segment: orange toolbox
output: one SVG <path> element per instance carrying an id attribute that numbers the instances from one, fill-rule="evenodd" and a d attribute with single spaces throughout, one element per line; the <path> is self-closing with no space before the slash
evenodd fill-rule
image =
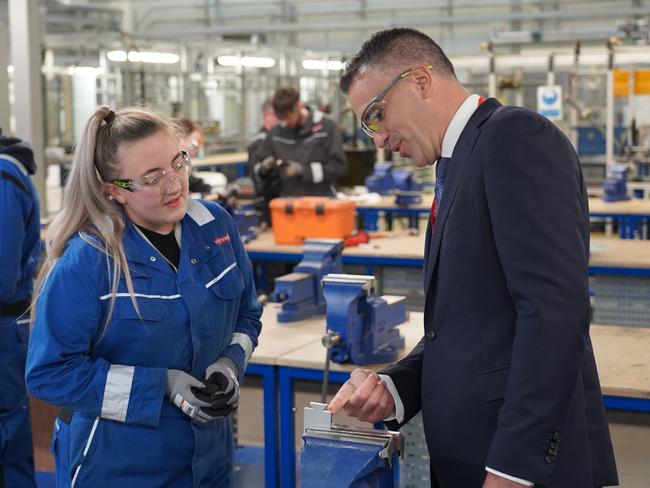
<path id="1" fill-rule="evenodd" d="M 302 244 L 305 238 L 343 238 L 353 233 L 355 220 L 355 202 L 347 200 L 338 200 L 326 197 L 304 197 L 286 198 L 272 199 L 269 204 L 274 237 L 277 244 Z"/>

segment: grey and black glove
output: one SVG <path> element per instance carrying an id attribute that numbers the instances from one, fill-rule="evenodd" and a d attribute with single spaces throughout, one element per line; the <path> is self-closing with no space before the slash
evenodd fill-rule
<path id="1" fill-rule="evenodd" d="M 205 415 L 211 420 L 222 418 L 227 416 L 238 407 L 239 395 L 238 368 L 232 360 L 224 357 L 219 359 L 207 368 L 205 375 L 207 385 L 203 388 L 194 388 L 193 391 L 196 397 L 209 404 L 200 408 L 199 415 Z"/>
<path id="2" fill-rule="evenodd" d="M 208 421 L 204 416 L 200 415 L 200 408 L 205 407 L 210 407 L 210 403 L 200 399 L 195 395 L 193 390 L 204 388 L 206 385 L 191 375 L 183 371 L 170 369 L 167 373 L 166 394 L 167 398 L 187 415 L 199 422 L 204 423 Z"/>

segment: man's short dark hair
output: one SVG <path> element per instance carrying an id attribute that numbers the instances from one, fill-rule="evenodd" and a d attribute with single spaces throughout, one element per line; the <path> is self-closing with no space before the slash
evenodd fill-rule
<path id="1" fill-rule="evenodd" d="M 394 28 L 374 33 L 368 40 L 364 42 L 360 49 L 347 64 L 344 72 L 340 81 L 340 88 L 343 93 L 347 94 L 355 78 L 362 68 L 395 67 L 396 75 L 402 69 L 406 69 L 419 64 L 432 64 L 433 72 L 441 76 L 455 78 L 454 66 L 437 43 L 424 33 L 411 28 Z"/>
<path id="2" fill-rule="evenodd" d="M 298 89 L 293 86 L 280 87 L 275 93 L 272 102 L 273 108 L 278 119 L 285 120 L 290 113 L 294 110 L 300 100 L 300 95 Z"/>

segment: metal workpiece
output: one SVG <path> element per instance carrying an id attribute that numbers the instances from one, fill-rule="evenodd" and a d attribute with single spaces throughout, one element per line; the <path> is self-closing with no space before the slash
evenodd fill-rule
<path id="1" fill-rule="evenodd" d="M 326 410 L 326 404 L 311 402 L 309 407 L 305 407 L 304 416 L 303 446 L 300 458 L 301 487 L 351 487 L 386 488 L 394 486 L 394 470 L 397 458 L 403 459 L 404 453 L 404 439 L 402 433 L 385 430 L 358 428 L 332 424 L 332 413 Z"/>

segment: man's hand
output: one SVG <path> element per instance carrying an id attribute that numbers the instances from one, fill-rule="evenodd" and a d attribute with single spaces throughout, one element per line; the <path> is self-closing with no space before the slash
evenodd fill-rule
<path id="1" fill-rule="evenodd" d="M 303 175 L 303 169 L 301 164 L 297 162 L 288 160 L 284 161 L 281 167 L 286 177 L 290 178 L 294 177 L 298 177 Z"/>
<path id="2" fill-rule="evenodd" d="M 492 473 L 488 472 L 484 481 L 483 488 L 521 488 L 529 486 L 522 484 L 510 480 Z"/>
<path id="3" fill-rule="evenodd" d="M 350 377 L 339 390 L 328 406 L 328 410 L 335 414 L 342 409 L 350 416 L 355 417 L 362 421 L 374 423 L 394 414 L 395 408 L 393 397 L 375 372 L 367 369 L 356 369 L 351 373 Z"/>

